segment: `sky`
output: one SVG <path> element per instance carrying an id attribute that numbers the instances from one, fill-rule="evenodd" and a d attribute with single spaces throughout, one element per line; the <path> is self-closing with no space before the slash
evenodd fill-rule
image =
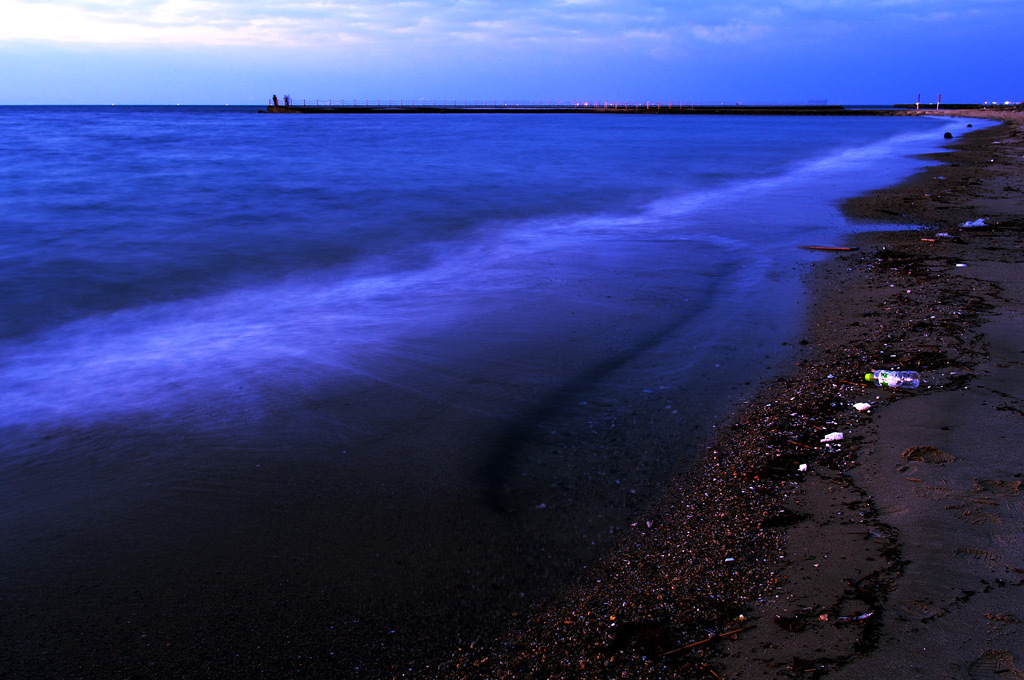
<path id="1" fill-rule="evenodd" d="M 885 104 L 942 99 L 946 103 L 1024 100 L 1024 0 L 194 0 L 0 0 L 0 104 L 265 104 L 272 94 L 314 100 L 691 101 L 709 103 L 780 103 Z"/>

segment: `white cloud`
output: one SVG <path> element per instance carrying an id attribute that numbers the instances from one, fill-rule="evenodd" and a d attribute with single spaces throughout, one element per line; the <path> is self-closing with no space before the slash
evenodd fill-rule
<path id="1" fill-rule="evenodd" d="M 321 0 L 310 2 L 299 0 L 53 0 L 0 0 L 0 41 L 33 40 L 64 42 L 130 44 L 313 44 L 339 34 L 345 39 L 388 42 L 396 39 L 434 41 L 447 38 L 504 42 L 576 41 L 613 40 L 631 32 L 661 32 L 674 26 L 673 13 L 655 1 L 632 3 L 622 0 L 524 0 L 515 4 L 493 0 Z"/>
<path id="2" fill-rule="evenodd" d="M 746 43 L 756 41 L 771 33 L 772 28 L 767 25 L 734 21 L 727 24 L 710 26 L 702 25 L 693 25 L 690 29 L 691 34 L 698 40 L 715 44 L 725 44 Z"/>
<path id="3" fill-rule="evenodd" d="M 286 41 L 296 22 L 285 17 L 278 17 L 272 22 L 257 16 L 241 22 L 210 17 L 205 3 L 188 0 L 174 0 L 144 8 L 123 3 L 85 4 L 77 5 L 11 0 L 0 0 L 0 16 L 5 17 L 0 27 L 0 41 L 27 40 L 93 44 L 172 44 L 176 43 L 222 45 L 266 44 Z"/>
<path id="4" fill-rule="evenodd" d="M 298 45 L 317 50 L 355 41 L 397 46 L 410 40 L 430 44 L 461 40 L 499 44 L 638 44 L 642 41 L 663 41 L 661 45 L 647 45 L 647 50 L 681 43 L 717 45 L 757 42 L 795 27 L 864 26 L 908 16 L 939 18 L 966 12 L 1006 12 L 1018 0 L 875 0 L 776 0 L 769 4 L 751 0 L 680 2 L 661 0 L 367 0 L 0 0 L 0 41 L 24 40 L 110 44 Z"/>

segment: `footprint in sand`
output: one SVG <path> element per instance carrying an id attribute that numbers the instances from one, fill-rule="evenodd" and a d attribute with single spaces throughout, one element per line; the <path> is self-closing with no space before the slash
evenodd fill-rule
<path id="1" fill-rule="evenodd" d="M 948 613 L 948 609 L 920 600 L 907 600 L 896 605 L 906 614 L 919 620 L 924 621 L 940 617 Z"/>
<path id="2" fill-rule="evenodd" d="M 993 552 L 987 550 L 972 548 L 959 548 L 953 551 L 955 555 L 960 556 L 967 557 L 992 563 L 1003 564 L 1003 560 L 1001 556 Z"/>
<path id="3" fill-rule="evenodd" d="M 998 524 L 1002 521 L 999 513 L 981 508 L 975 507 L 962 510 L 956 514 L 956 517 L 961 520 L 973 525 Z"/>
<path id="4" fill-rule="evenodd" d="M 917 446 L 906 449 L 901 455 L 904 460 L 934 464 L 944 464 L 957 460 L 954 456 L 937 448 L 929 446 Z"/>
<path id="5" fill-rule="evenodd" d="M 953 551 L 954 555 L 964 558 L 977 560 L 984 563 L 991 569 L 997 570 L 1002 569 L 1014 574 L 1024 574 L 1024 569 L 1008 564 L 1003 556 L 987 550 L 972 548 L 958 548 Z"/>
<path id="6" fill-rule="evenodd" d="M 981 493 L 1009 496 L 1017 495 L 1020 491 L 1024 483 L 1020 480 L 1007 481 L 975 478 L 973 486 L 975 491 Z"/>
<path id="7" fill-rule="evenodd" d="M 1007 651 L 993 650 L 986 650 L 979 658 L 972 662 L 968 670 L 968 677 L 972 680 L 992 680 L 1001 679 L 1024 680 L 1024 673 L 1016 667 L 1013 654 Z"/>

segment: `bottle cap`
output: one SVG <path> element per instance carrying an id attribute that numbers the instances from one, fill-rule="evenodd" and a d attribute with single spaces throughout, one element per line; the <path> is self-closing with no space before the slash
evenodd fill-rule
<path id="1" fill-rule="evenodd" d="M 873 375 L 874 374 L 869 372 L 865 374 L 865 378 L 868 382 L 872 382 L 874 377 Z"/>

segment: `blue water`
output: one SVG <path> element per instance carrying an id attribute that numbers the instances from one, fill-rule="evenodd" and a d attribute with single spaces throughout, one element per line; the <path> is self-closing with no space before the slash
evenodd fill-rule
<path id="1" fill-rule="evenodd" d="M 254 115 L 250 110 L 102 107 L 91 109 L 54 107 L 0 109 L 4 163 L 0 171 L 0 210 L 3 215 L 0 326 L 4 355 L 1 424 L 106 418 L 143 409 L 175 409 L 183 399 L 218 399 L 239 380 L 269 385 L 304 381 L 304 373 L 376 371 L 377 353 L 393 351 L 409 333 L 444 332 L 504 304 L 530 304 L 532 295 L 603 306 L 616 277 L 649 276 L 699 303 L 742 309 L 788 261 L 801 259 L 796 243 L 834 242 L 845 227 L 830 206 L 839 197 L 886 181 L 911 165 L 898 155 L 935 138 L 942 122 L 884 118 L 831 118 L 471 116 L 322 117 Z M 563 341 L 553 320 L 543 321 L 551 343 Z M 609 313 L 632 314 L 627 303 Z"/>
<path id="2" fill-rule="evenodd" d="M 51 556 L 72 554 L 101 583 L 168 581 L 158 566 L 197 553 L 175 576 L 193 588 L 211 573 L 239 575 L 253 563 L 274 574 L 281 554 L 309 567 L 296 601 L 331 586 L 348 611 L 390 611 L 384 627 L 425 606 L 512 607 L 549 591 L 596 557 L 656 494 L 665 478 L 697 454 L 705 429 L 800 336 L 801 264 L 817 258 L 797 245 L 839 243 L 852 228 L 836 210 L 841 198 L 892 183 L 922 165 L 909 155 L 938 150 L 944 131 L 963 132 L 963 122 L 917 118 L 457 115 L 347 116 L 260 115 L 248 108 L 0 107 L 0 488 L 0 574 L 26 588 L 68 581 Z"/>

